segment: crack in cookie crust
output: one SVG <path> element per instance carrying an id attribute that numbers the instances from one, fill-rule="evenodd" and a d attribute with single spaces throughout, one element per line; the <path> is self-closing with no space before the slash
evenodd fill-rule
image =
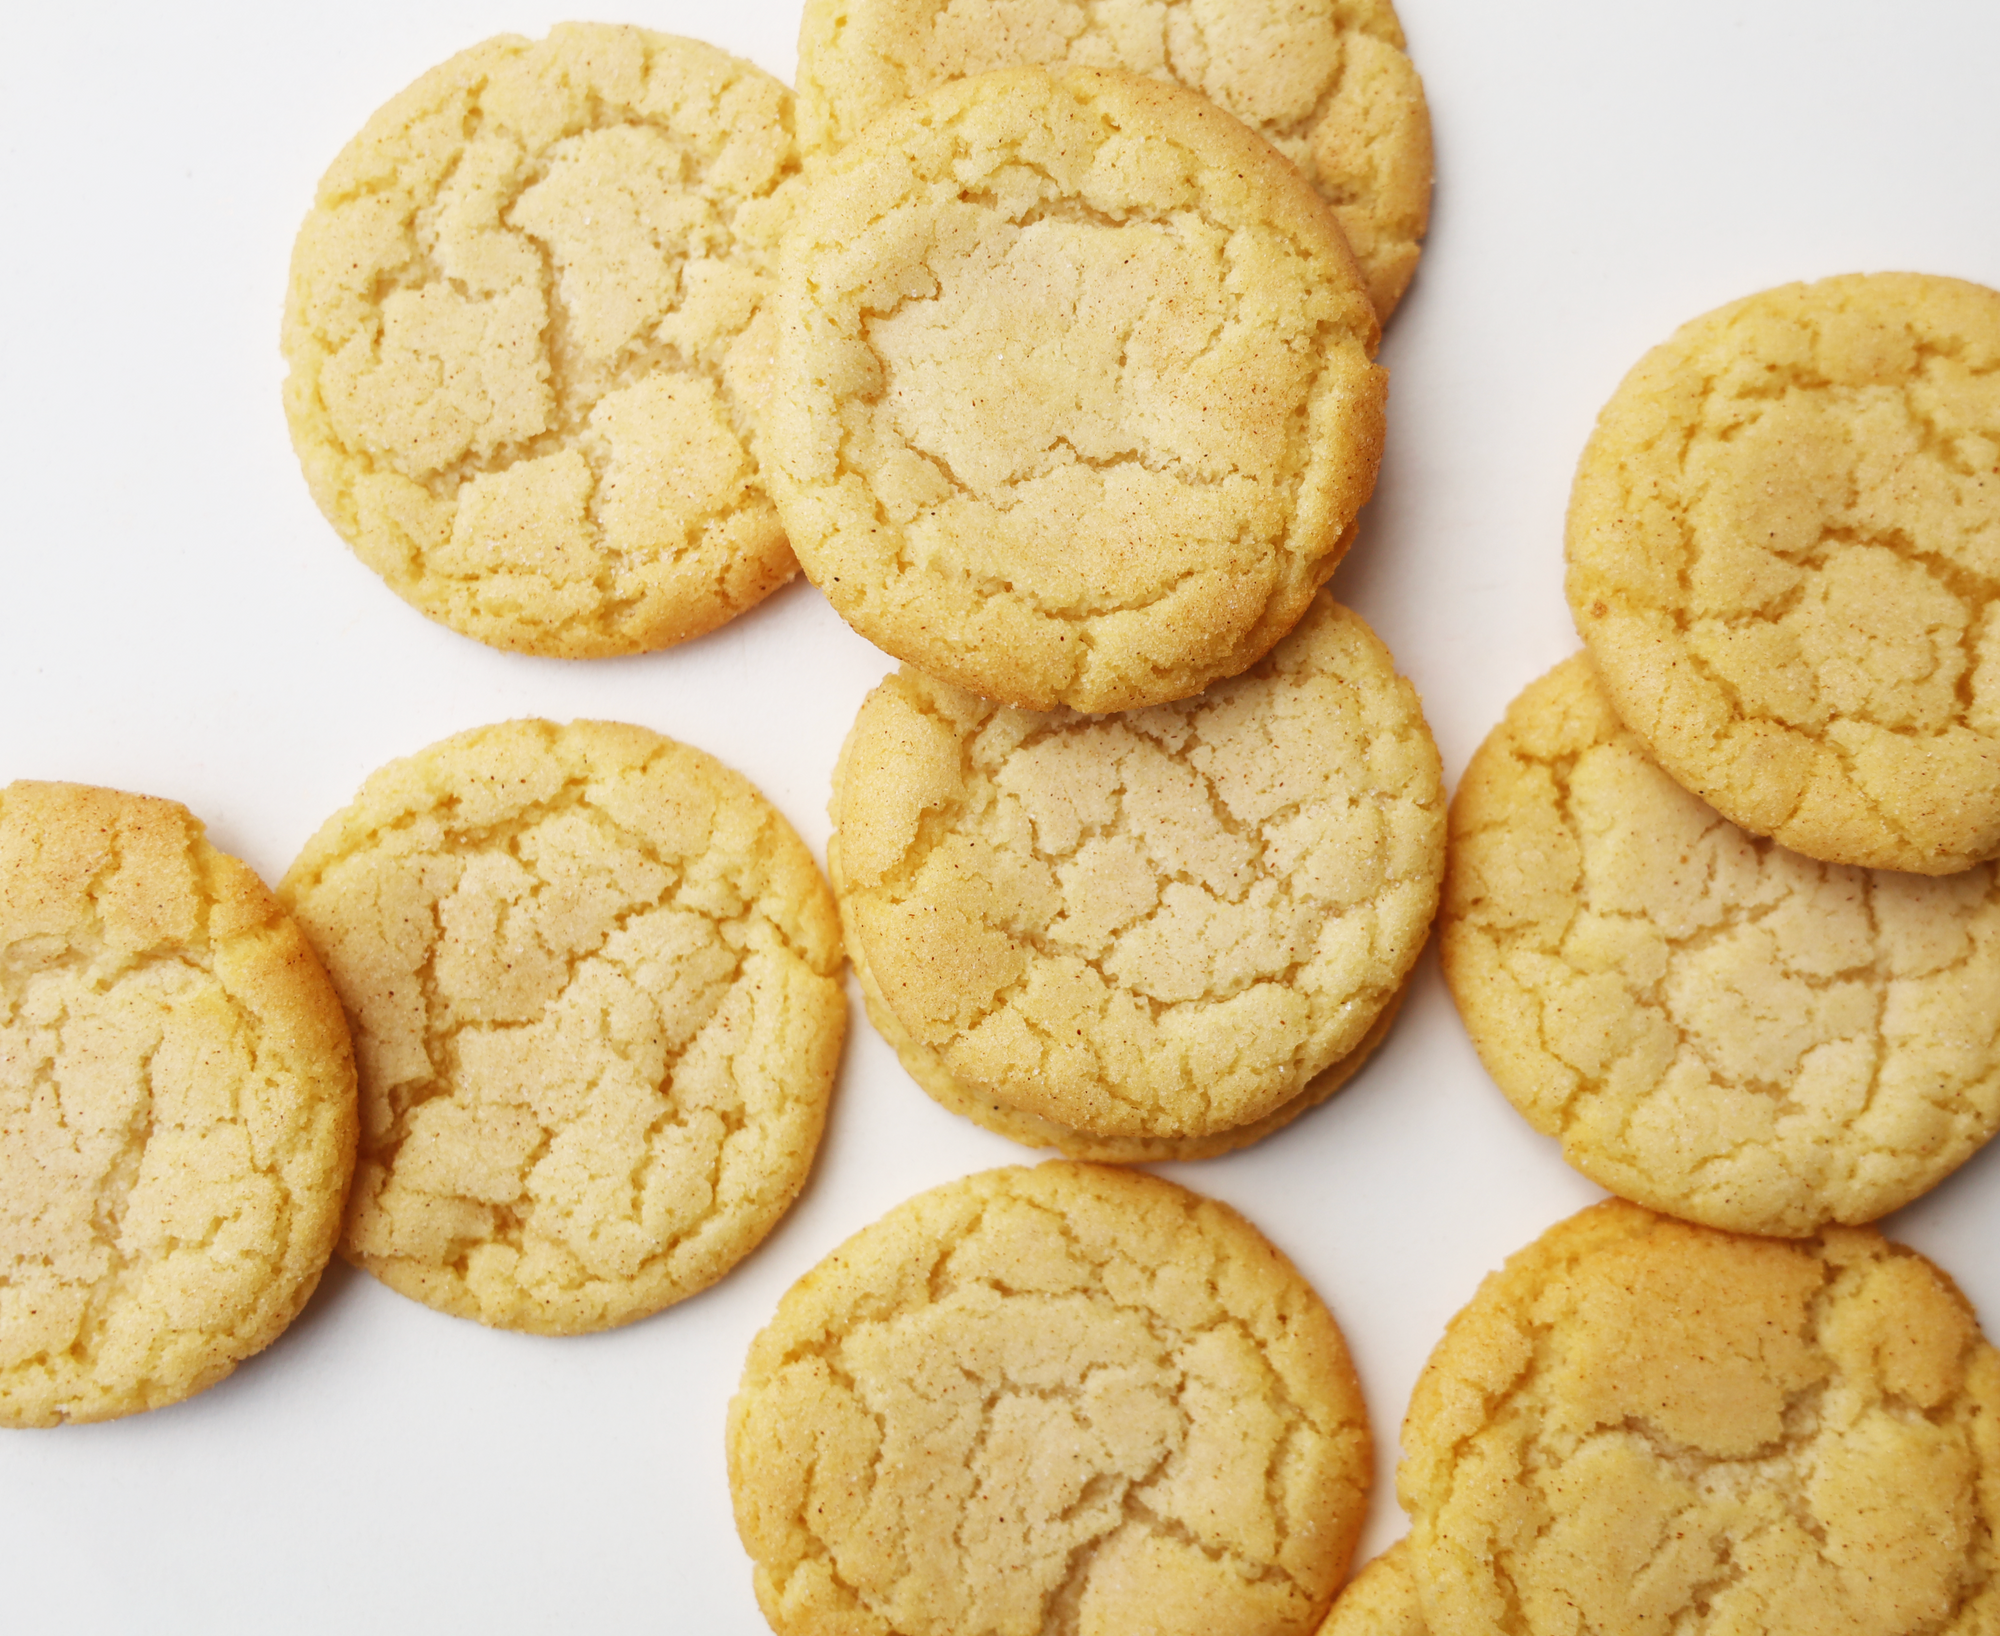
<path id="1" fill-rule="evenodd" d="M 758 601 L 797 569 L 758 470 L 756 408 L 768 383 L 770 332 L 761 310 L 798 170 L 787 90 L 760 70 L 700 43 L 631 29 L 565 24 L 539 44 L 504 36 L 471 49 L 424 76 L 379 112 L 329 170 L 296 244 L 284 326 L 287 417 L 316 502 L 372 569 L 426 615 L 495 646 L 573 658 L 645 651 L 700 635 Z"/>
<path id="2" fill-rule="evenodd" d="M 1377 314 L 1386 321 L 1414 272 L 1428 216 L 1432 157 L 1428 110 L 1396 16 L 1386 0 L 1314 0 L 1281 8 L 1219 6 L 1194 0 L 961 0 L 807 0 L 801 24 L 798 79 L 801 146 L 815 155 L 842 147 L 891 106 L 953 79 L 1013 66 L 1123 68 L 1199 91 L 1265 138 L 1291 161 L 1331 206 L 1366 276 Z"/>
<path id="3" fill-rule="evenodd" d="M 872 993 L 917 1050 L 911 1071 L 930 1089 L 926 1055 L 960 1091 L 947 1105 L 985 1098 L 1087 1140 L 1176 1146 L 1249 1130 L 1308 1092 L 1309 1082 L 1356 1052 L 1399 992 L 1429 929 L 1442 872 L 1443 800 L 1437 756 L 1414 693 L 1359 617 L 1323 597 L 1267 661 L 1196 698 L 1113 719 L 1001 709 L 908 669 L 886 680 L 863 706 L 835 774 L 833 867 Z"/>
<path id="4" fill-rule="evenodd" d="M 1605 408 L 1580 464 L 1568 522 L 1568 599 L 1617 707 L 1670 772 L 1737 823 L 1815 858 L 1863 866 L 1951 874 L 2000 852 L 2000 292 L 1950 279 L 1898 274 L 1847 277 L 1768 291 L 1693 321 L 1637 365 Z"/>
<path id="5" fill-rule="evenodd" d="M 308 845 L 281 888 L 321 949 L 355 1024 L 363 1107 L 362 1154 L 342 1252 L 398 1290 L 447 1311 L 508 1327 L 565 1334 L 628 1322 L 707 1287 L 759 1242 L 803 1185 L 820 1133 L 844 1026 L 839 934 L 829 891 L 796 834 L 747 782 L 706 755 L 641 729 L 606 723 L 518 722 L 463 734 L 381 771 Z"/>
<path id="6" fill-rule="evenodd" d="M 1472 761 L 1452 807 L 1451 863 L 1440 939 L 1445 972 L 1474 1041 L 1495 1081 L 1538 1130 L 1561 1138 L 1568 1161 L 1607 1188 L 1678 1216 L 1737 1230 L 1798 1236 L 1831 1221 L 1872 1221 L 1936 1184 L 2000 1128 L 2000 892 L 1992 865 L 1944 879 L 1820 864 L 1746 833 L 1675 785 L 1615 716 L 1588 658 L 1578 655 L 1526 690 Z"/>
<path id="7" fill-rule="evenodd" d="M 332 1249 L 355 1152 L 354 1069 L 339 1004 L 303 936 L 249 869 L 207 844 L 198 821 L 176 803 L 81 786 L 17 783 L 0 792 L 0 1424 L 29 1427 L 108 1418 L 173 1403 L 212 1384 L 277 1337 L 306 1302 Z"/>
<path id="8" fill-rule="evenodd" d="M 913 1199 L 851 1240 L 792 1289 L 754 1344 L 730 1414 L 729 1459 L 737 1519 L 767 1618 L 788 1636 L 832 1630 L 913 1636 L 996 1629 L 1072 1633 L 1126 1629 L 1305 1633 L 1330 1602 L 1361 1522 L 1371 1454 L 1359 1389 L 1332 1317 L 1284 1259 L 1236 1213 L 1151 1177 L 1057 1163 L 975 1176 Z"/>
<path id="9" fill-rule="evenodd" d="M 957 685 L 1027 708 L 1125 709 L 1182 697 L 1255 661 L 1290 628 L 1337 560 L 1380 458 L 1383 379 L 1371 362 L 1377 324 L 1325 207 L 1270 150 L 1197 96 L 1127 74 L 1019 70 L 941 86 L 826 162 L 786 248 L 778 301 L 778 383 L 771 405 L 772 486 L 808 572 L 850 624 L 891 652 Z"/>
<path id="10" fill-rule="evenodd" d="M 1834 1228 L 1795 1244 L 1715 1233 L 1612 1201 L 1560 1224 L 1490 1278 L 1449 1328 L 1413 1394 L 1399 1479 L 1427 1622 L 1435 1630 L 1699 1635 L 1722 1630 L 1920 1636 L 1987 1630 L 1999 1609 L 1994 1530 L 2000 1463 L 2000 1363 L 1959 1292 L 1929 1262 L 1865 1229 Z"/>

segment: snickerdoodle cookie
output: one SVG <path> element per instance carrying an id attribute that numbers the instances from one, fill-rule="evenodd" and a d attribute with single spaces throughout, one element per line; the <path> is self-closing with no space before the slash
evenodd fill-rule
<path id="1" fill-rule="evenodd" d="M 788 90 L 761 70 L 702 43 L 633 29 L 568 24 L 536 43 L 508 35 L 482 43 L 426 74 L 378 112 L 328 170 L 295 244 L 283 329 L 286 415 L 315 500 L 360 557 L 428 617 L 497 647 L 567 658 L 654 650 L 711 630 L 785 582 L 797 568 L 759 473 L 754 413 L 769 380 L 769 327 L 760 317 L 798 163 Z"/>
<path id="2" fill-rule="evenodd" d="M 1487 1069 L 1536 1128 L 1561 1138 L 1569 1162 L 1609 1190 L 1679 1216 L 1732 1230 L 1791 1235 L 1876 1218 L 1934 1185 L 2000 1127 L 2000 890 L 1991 864 L 1946 879 L 1817 863 L 1742 830 L 1675 784 L 1617 718 L 1588 658 L 1578 654 L 1526 690 L 1472 761 L 1452 805 L 1450 870 L 1441 929 L 1442 964 Z"/>
<path id="3" fill-rule="evenodd" d="M 1287 1636 L 1312 1630 L 1333 1598 L 1363 1519 L 1372 1456 L 1360 1390 L 1333 1317 L 1288 1261 L 1236 1212 L 1146 1174 L 1056 1162 L 971 1176 L 922 1194 L 862 1231 L 795 1285 L 753 1345 L 729 1421 L 728 1453 L 738 1530 L 754 1563 L 758 1603 L 781 1636 L 941 1636 L 998 1631 L 1154 1632 L 1162 1636 Z"/>
<path id="4" fill-rule="evenodd" d="M 1973 1636 L 2000 1622 L 2000 1362 L 1961 1294 L 1930 1262 L 1866 1229 L 1833 1228 L 1793 1243 L 1718 1233 L 1612 1200 L 1559 1224 L 1489 1278 L 1448 1330 L 1419 1380 L 1405 1425 L 1398 1492 L 1413 1521 L 1411 1548 L 1428 1628 L 1471 1636 L 1705 1636 L 1754 1631 L 1766 1636 Z"/>
<path id="5" fill-rule="evenodd" d="M 380 770 L 306 846 L 281 889 L 320 950 L 353 1022 L 361 1085 L 361 1156 L 341 1251 L 395 1289 L 447 1312 L 542 1334 L 608 1328 L 651 1313 L 714 1282 L 762 1239 L 803 1185 L 820 1135 L 845 1022 L 839 931 L 830 893 L 798 836 L 747 781 L 704 754 L 632 725 L 522 721 L 466 732 Z"/>
<path id="6" fill-rule="evenodd" d="M 1568 600 L 1618 711 L 1672 775 L 1742 827 L 1827 862 L 1951 874 L 2000 852 L 2000 291 L 1946 278 L 1885 273 L 1768 290 L 1694 320 L 1644 358 L 1617 389 L 1581 458 L 1568 521 Z"/>
<path id="7" fill-rule="evenodd" d="M 1185 697 L 1256 662 L 1297 621 L 1345 548 L 1381 456 L 1385 376 L 1372 362 L 1378 325 L 1354 263 L 1325 204 L 1271 147 L 1196 93 L 1120 71 L 1017 69 L 947 83 L 887 114 L 824 164 L 785 244 L 777 301 L 777 381 L 767 421 L 772 489 L 805 570 L 850 625 L 897 657 L 986 698 L 1032 709 L 1124 710 Z"/>
<path id="8" fill-rule="evenodd" d="M 1086 65 L 1129 69 L 1200 91 L 1280 149 L 1329 202 L 1367 278 L 1377 312 L 1386 321 L 1414 272 L 1428 215 L 1432 170 L 1430 122 L 1423 91 L 1390 0 L 1308 0 L 1283 6 L 1214 4 L 1209 0 L 952 0 L 806 0 L 799 33 L 799 140 L 809 154 L 838 148 L 884 110 L 950 79 L 1013 66 Z"/>
<path id="9" fill-rule="evenodd" d="M 173 1403 L 214 1383 L 279 1335 L 313 1291 L 336 1238 L 355 1151 L 354 1067 L 337 997 L 303 935 L 249 868 L 213 848 L 188 810 L 169 801 L 78 785 L 17 783 L 0 790 L 0 1425 L 22 1427 L 100 1420 Z"/>
<path id="10" fill-rule="evenodd" d="M 1329 1094 L 1379 1039 L 1435 912 L 1443 866 L 1444 808 L 1437 754 L 1415 694 L 1361 619 L 1323 596 L 1288 638 L 1253 670 L 1191 699 L 1111 719 L 1001 708 L 908 668 L 886 679 L 865 702 L 836 767 L 830 864 L 871 1012 L 916 1079 L 943 1102 L 1009 1135 L 1108 1160 L 1203 1156 L 1254 1140 Z"/>

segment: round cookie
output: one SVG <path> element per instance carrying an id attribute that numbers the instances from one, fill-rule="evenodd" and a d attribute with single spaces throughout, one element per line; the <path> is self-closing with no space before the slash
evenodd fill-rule
<path id="1" fill-rule="evenodd" d="M 1406 1536 L 1368 1564 L 1342 1591 L 1317 1636 L 1429 1636 L 1430 1628 L 1425 1621 L 1411 1550 Z"/>
<path id="2" fill-rule="evenodd" d="M 1325 204 L 1271 147 L 1199 95 L 1121 71 L 1017 69 L 947 83 L 886 115 L 822 165 L 785 245 L 777 299 L 777 382 L 767 416 L 771 487 L 806 572 L 850 626 L 897 657 L 983 697 L 1032 709 L 1124 710 L 1181 698 L 1251 665 L 1297 621 L 1345 548 L 1380 461 L 1386 375 L 1371 362 L 1379 330 L 1364 287 Z"/>
<path id="3" fill-rule="evenodd" d="M 2000 853 L 2000 291 L 1945 278 L 1885 273 L 1768 290 L 1692 321 L 1639 362 L 1608 403 L 1581 458 L 1568 518 L 1568 600 L 1616 707 L 1668 771 L 1738 825 L 1816 859 L 1945 875 Z"/>
<path id="4" fill-rule="evenodd" d="M 353 1023 L 361 1089 L 361 1155 L 341 1251 L 396 1290 L 447 1312 L 503 1327 L 560 1335 L 607 1328 L 650 1314 L 715 1282 L 762 1239 L 803 1185 L 819 1139 L 845 1024 L 839 932 L 832 897 L 798 836 L 748 782 L 707 755 L 636 726 L 522 721 L 466 732 L 382 769 L 309 842 L 280 889 L 321 951 Z"/>
<path id="5" fill-rule="evenodd" d="M 426 74 L 379 111 L 329 168 L 295 244 L 283 328 L 286 416 L 315 501 L 365 563 L 423 614 L 494 647 L 574 659 L 654 650 L 707 632 L 760 600 L 797 570 L 760 473 L 753 416 L 768 385 L 771 335 L 762 311 L 798 165 L 788 90 L 761 70 L 702 43 L 635 29 L 566 24 L 537 44 L 511 35 L 483 42 Z"/>
<path id="6" fill-rule="evenodd" d="M 758 1603 L 780 1636 L 956 1636 L 957 1632 L 1066 1630 L 1274 1636 L 1312 1629 L 1333 1597 L 1363 1520 L 1372 1453 L 1360 1390 L 1333 1317 L 1288 1261 L 1234 1211 L 1145 1174 L 1057 1162 L 972 1176 L 923 1193 L 856 1235 L 793 1287 L 753 1346 L 728 1421 L 729 1472 L 739 1534 L 754 1562 Z"/>
<path id="7" fill-rule="evenodd" d="M 176 1402 L 215 1383 L 278 1336 L 307 1301 L 332 1250 L 355 1157 L 354 1065 L 338 1002 L 306 939 L 251 870 L 206 842 L 200 822 L 175 802 L 85 786 L 20 782 L 0 789 L 0 1425 L 23 1428 L 102 1420 Z"/>
<path id="8" fill-rule="evenodd" d="M 1616 717 L 1586 655 L 1577 655 L 1526 690 L 1471 762 L 1451 808 L 1450 866 L 1440 933 L 1443 969 L 1481 1058 L 1504 1092 L 1539 1131 L 1560 1137 L 1567 1160 L 1607 1189 L 1677 1216 L 1733 1230 L 1790 1236 L 1875 1219 L 1935 1185 L 2000 1127 L 2000 888 L 1989 865 L 1944 880 L 1818 863 L 1741 830 L 1676 785 Z"/>
<path id="9" fill-rule="evenodd" d="M 870 1005 L 914 1077 L 942 1101 L 1009 1135 L 1111 1158 L 1195 1157 L 1251 1142 L 1328 1094 L 1373 1046 L 1429 931 L 1443 870 L 1444 806 L 1437 755 L 1415 694 L 1360 617 L 1323 597 L 1286 641 L 1255 669 L 1196 698 L 1109 720 L 1001 708 L 909 669 L 886 679 L 865 702 L 836 767 L 829 860 Z"/>
<path id="10" fill-rule="evenodd" d="M 1077 65 L 1126 68 L 1201 92 L 1270 142 L 1305 175 L 1330 205 L 1365 275 L 1377 313 L 1386 322 L 1413 274 L 1428 216 L 1432 174 L 1430 121 L 1423 91 L 1390 0 L 1312 0 L 1283 7 L 1217 7 L 1198 0 L 1168 0 L 1144 7 L 1099 0 L 805 0 L 799 39 L 798 114 L 801 146 L 810 154 L 837 149 L 886 109 L 948 80 L 1005 67 Z"/>
<path id="11" fill-rule="evenodd" d="M 1776 1636 L 1971 1636 L 2000 1620 L 2000 1363 L 1952 1282 L 1921 1257 L 1867 1229 L 1830 1228 L 1813 1240 L 1788 1242 L 1717 1233 L 1611 1200 L 1557 1225 L 1488 1280 L 1452 1323 L 1419 1379 L 1404 1428 L 1399 1485 L 1429 1628 L 1517 1636 L 1612 1632 L 1657 1636 L 1756 1631 Z"/>

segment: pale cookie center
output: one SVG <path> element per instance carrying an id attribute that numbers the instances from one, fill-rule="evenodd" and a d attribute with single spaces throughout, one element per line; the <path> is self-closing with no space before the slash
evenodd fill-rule
<path id="1" fill-rule="evenodd" d="M 1238 236 L 1187 214 L 1162 222 L 1117 222 L 1049 215 L 1018 225 L 979 205 L 951 212 L 931 262 L 937 289 L 866 323 L 885 389 L 867 415 L 874 459 L 905 508 L 954 522 L 952 548 L 976 575 L 1029 592 L 1049 611 L 1085 614 L 1152 601 L 1186 575 L 1223 558 L 1294 478 L 1294 437 L 1316 360 L 1283 325 L 1248 326 L 1233 279 L 1239 258 Z M 904 449 L 932 468 L 911 472 Z"/>
<path id="2" fill-rule="evenodd" d="M 1492 1548 L 1493 1568 L 1517 1617 L 1507 1625 L 1535 1633 L 1591 1629 L 1655 1636 L 1704 1631 L 1805 1630 L 1884 1636 L 1945 1628 L 1984 1581 L 1974 1413 L 1964 1397 L 1972 1331 L 1967 1314 L 1915 1258 L 1886 1258 L 1840 1271 L 1771 1241 L 1715 1238 L 1677 1242 L 1673 1254 L 1603 1251 L 1536 1290 L 1536 1363 L 1503 1415 L 1476 1436 L 1468 1457 L 1494 1463 L 1447 1503 L 1446 1529 L 1467 1521 Z M 1498 1527 L 1473 1495 L 1505 1494 L 1536 1527 Z"/>
<path id="3" fill-rule="evenodd" d="M 343 438 L 458 505 L 449 541 L 430 555 L 434 572 L 471 578 L 511 571 L 612 592 L 618 568 L 691 549 L 705 528 L 740 501 L 753 469 L 725 391 L 717 346 L 749 322 L 764 289 L 761 275 L 731 259 L 732 230 L 719 207 L 701 195 L 695 157 L 652 126 L 625 124 L 588 131 L 556 143 L 539 162 L 504 135 L 475 138 L 435 201 L 416 213 L 415 234 L 424 256 L 383 301 L 380 337 L 359 334 L 327 364 L 327 403 Z"/>
<path id="4" fill-rule="evenodd" d="M 1903 732 L 1939 733 L 1968 713 L 1968 678 L 1979 662 L 1974 626 L 1994 594 L 2000 530 L 1981 518 L 1957 442 L 1942 436 L 1923 414 L 1923 392 L 1878 388 L 1792 391 L 1766 405 L 1712 407 L 1710 413 L 1746 417 L 1690 451 L 1690 562 L 1686 582 L 1690 645 L 1753 715 L 1812 730 L 1841 718 Z"/>
<path id="5" fill-rule="evenodd" d="M 1602 1127 L 1609 1116 L 1588 1106 L 1599 1094 L 1624 1107 L 1621 1150 L 1658 1149 L 1677 1173 L 1699 1182 L 1707 1163 L 1738 1158 L 1834 1190 L 1936 1149 L 1977 1113 L 1991 1057 L 1987 1022 L 1943 1024 L 1996 966 L 1990 870 L 1977 869 L 1951 883 L 1817 863 L 1737 831 L 1626 746 L 1598 746 L 1580 756 L 1568 780 L 1569 816 L 1581 845 L 1584 903 L 1561 940 L 1562 976 L 1524 956 L 1520 970 L 1539 999 L 1547 1048 L 1585 1078 L 1585 1105 L 1569 1110 L 1576 1129 Z"/>
<path id="6" fill-rule="evenodd" d="M 1295 1429 L 1270 1401 L 1276 1381 L 1249 1335 L 1229 1321 L 1191 1337 L 1163 1331 L 1157 1317 L 1096 1294 L 1005 1294 L 979 1283 L 960 1287 L 920 1311 L 860 1328 L 840 1347 L 841 1362 L 884 1428 L 869 1506 L 871 1517 L 930 1517 L 955 1550 L 933 1550 L 924 1534 L 910 1538 L 904 1571 L 877 1593 L 899 1631 L 1076 1629 L 1100 1604 L 1125 1618 L 1176 1581 L 1213 1576 L 1225 1586 L 1286 1578 L 1269 1567 L 1283 1536 L 1265 1484 Z M 827 1542 L 845 1574 L 866 1585 L 882 1542 L 873 1528 Z"/>
<path id="7" fill-rule="evenodd" d="M 570 1287 L 582 1279 L 633 1280 L 716 1209 L 728 1151 L 747 1123 L 735 1057 L 752 1031 L 753 989 L 785 985 L 770 956 L 732 947 L 728 922 L 677 900 L 700 895 L 667 860 L 621 853 L 600 821 L 571 809 L 529 827 L 517 856 L 494 851 L 469 857 L 436 907 L 438 929 L 422 1052 L 404 1060 L 422 1078 L 396 1087 L 374 1111 L 371 1150 L 389 1166 L 372 1220 L 358 1229 L 364 1251 L 451 1263 L 468 1256 L 468 1275 L 511 1279 L 527 1287 Z M 467 1207 L 449 1240 L 427 1228 L 443 1199 Z"/>
<path id="8" fill-rule="evenodd" d="M 253 1148 L 255 1059 L 237 1008 L 209 973 L 175 961 L 158 961 L 103 985 L 85 970 L 65 967 L 40 973 L 8 996 L 7 1019 L 0 1027 L 0 1201 L 0 1366 L 16 1367 L 43 1354 L 101 1358 L 105 1368 L 137 1378 L 150 1364 L 151 1331 L 160 1326 L 222 1335 L 260 1300 L 282 1246 L 288 1202 L 284 1185 Z"/>

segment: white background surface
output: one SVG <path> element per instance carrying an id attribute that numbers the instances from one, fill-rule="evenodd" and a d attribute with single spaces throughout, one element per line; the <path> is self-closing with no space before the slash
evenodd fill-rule
<path id="1" fill-rule="evenodd" d="M 841 735 L 888 661 L 844 628 L 803 579 L 733 626 L 680 651 L 577 665 L 494 653 L 428 623 L 385 590 L 319 518 L 296 471 L 279 406 L 278 318 L 292 236 L 319 174 L 375 107 L 430 65 L 496 31 L 540 32 L 562 12 L 507 4 L 10 4 L 0 19 L 0 777 L 72 778 L 180 798 L 269 880 L 378 764 L 468 726 L 522 714 L 624 717 L 705 747 L 748 773 L 824 856 L 827 782 Z M 2000 5 L 1993 0 L 1402 0 L 1402 16 L 1434 110 L 1439 176 L 1428 255 L 1387 336 L 1392 428 L 1380 488 L 1333 589 L 1376 625 L 1422 693 L 1452 781 L 1516 691 L 1576 646 L 1560 585 L 1560 529 L 1572 467 L 1597 409 L 1639 354 L 1689 316 L 1776 282 L 1853 270 L 1917 268 L 2000 285 Z M 511 1336 L 431 1313 L 337 1263 L 295 1328 L 221 1386 L 179 1407 L 104 1426 L 0 1434 L 0 1629 L 27 1632 L 762 1632 L 726 1498 L 721 1422 L 748 1343 L 787 1285 L 848 1234 L 922 1187 L 1026 1155 L 930 1104 L 868 1027 L 857 1004 L 826 1144 L 807 1194 L 762 1249 L 713 1291 L 619 1333 L 566 1341 Z M 1431 1343 L 1486 1270 L 1597 1193 L 1515 1115 L 1480 1070 L 1429 955 L 1390 1042 L 1335 1101 L 1256 1150 L 1168 1173 L 1243 1208 L 1301 1265 L 1343 1321 L 1370 1396 L 1381 1447 L 1368 1553 L 1403 1531 L 1389 1491 L 1399 1416 Z M 2000 1148 L 1886 1225 L 1939 1260 L 2000 1327 Z M 619 19 L 711 39 L 790 81 L 797 16 L 788 0 L 654 4 Z"/>

